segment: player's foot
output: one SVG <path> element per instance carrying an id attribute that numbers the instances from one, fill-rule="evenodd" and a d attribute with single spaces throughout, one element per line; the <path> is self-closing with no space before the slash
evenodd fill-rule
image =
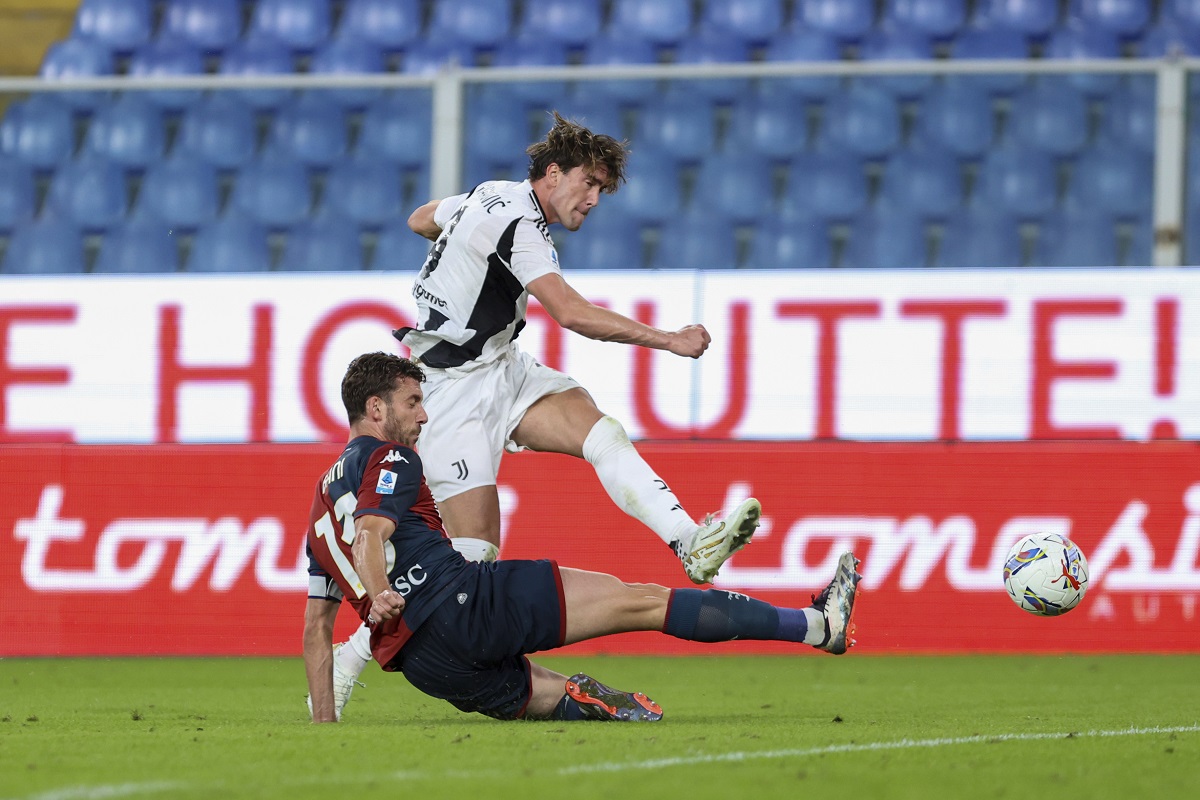
<path id="1" fill-rule="evenodd" d="M 588 675 L 580 673 L 569 678 L 566 683 L 566 692 L 579 706 L 588 719 L 626 721 L 657 721 L 662 719 L 663 713 L 660 706 L 641 693 L 629 693 L 615 690 L 601 683 Z"/>
<path id="2" fill-rule="evenodd" d="M 344 670 L 340 664 L 338 656 L 342 649 L 350 646 L 349 642 L 344 642 L 333 647 L 333 683 L 335 710 L 335 716 L 339 721 L 343 710 L 356 686 L 366 686 L 361 682 L 357 680 L 357 676 Z M 312 697 L 308 694 L 306 701 L 310 715 L 312 714 Z"/>
<path id="3" fill-rule="evenodd" d="M 761 513 L 761 505 L 755 498 L 749 498 L 718 519 L 710 514 L 698 528 L 689 542 L 675 541 L 674 546 L 688 576 L 696 584 L 710 583 L 727 559 L 749 542 L 758 526 Z"/>
<path id="4" fill-rule="evenodd" d="M 826 635 L 824 641 L 815 647 L 835 655 L 844 654 L 847 649 L 855 644 L 854 640 L 848 637 L 855 632 L 852 618 L 857 592 L 857 586 L 862 577 L 855 569 L 860 562 L 851 551 L 840 555 L 834 579 L 818 594 L 813 596 L 812 606 L 823 614 L 826 627 Z"/>

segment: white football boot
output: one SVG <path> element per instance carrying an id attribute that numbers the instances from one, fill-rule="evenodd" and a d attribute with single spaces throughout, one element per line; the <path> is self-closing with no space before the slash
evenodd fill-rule
<path id="1" fill-rule="evenodd" d="M 675 541 L 674 546 L 688 576 L 696 584 L 710 583 L 726 560 L 748 543 L 758 526 L 761 514 L 761 505 L 755 498 L 748 498 L 720 518 L 710 515 L 699 525 L 689 542 Z"/>

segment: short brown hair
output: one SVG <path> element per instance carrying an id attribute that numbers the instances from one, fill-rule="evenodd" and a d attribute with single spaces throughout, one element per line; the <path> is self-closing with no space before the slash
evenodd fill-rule
<path id="1" fill-rule="evenodd" d="M 627 143 L 608 135 L 594 133 L 578 122 L 563 118 L 556 110 L 552 112 L 554 122 L 545 139 L 530 146 L 526 151 L 530 158 L 529 180 L 537 180 L 545 175 L 551 164 L 557 164 L 565 172 L 579 166 L 594 170 L 601 165 L 607 168 L 608 177 L 601 190 L 608 194 L 614 193 L 625 180 L 625 168 L 628 154 Z"/>
<path id="2" fill-rule="evenodd" d="M 358 356 L 348 366 L 341 384 L 341 395 L 351 426 L 364 417 L 366 401 L 374 395 L 388 401 L 396 387 L 397 379 L 410 378 L 419 383 L 425 382 L 425 374 L 418 364 L 413 361 L 383 352 L 374 352 Z"/>

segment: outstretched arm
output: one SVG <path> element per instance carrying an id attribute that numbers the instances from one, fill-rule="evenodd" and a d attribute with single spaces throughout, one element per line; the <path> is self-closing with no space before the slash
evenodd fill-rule
<path id="1" fill-rule="evenodd" d="M 332 647 L 334 623 L 339 606 L 338 602 L 310 597 L 306 604 L 303 640 L 303 656 L 309 692 L 312 701 L 313 723 L 337 722 L 334 705 Z"/>
<path id="2" fill-rule="evenodd" d="M 593 340 L 617 342 L 668 351 L 677 355 L 696 358 L 703 354 L 712 339 L 703 325 L 690 325 L 673 332 L 658 329 L 592 303 L 582 296 L 557 273 L 550 273 L 531 281 L 527 288 L 538 300 L 554 320 L 567 329 Z"/>
<path id="3" fill-rule="evenodd" d="M 373 601 L 369 614 L 369 624 L 376 624 L 399 615 L 403 612 L 405 601 L 388 583 L 386 560 L 383 544 L 395 530 L 395 523 L 383 516 L 368 514 L 355 519 L 356 535 L 352 547 L 354 567 L 368 595 Z"/>

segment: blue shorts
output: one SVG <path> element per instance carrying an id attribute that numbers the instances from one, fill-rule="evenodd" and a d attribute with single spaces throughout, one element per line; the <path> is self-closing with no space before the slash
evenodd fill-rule
<path id="1" fill-rule="evenodd" d="M 566 615 L 562 581 L 556 561 L 513 560 L 473 565 L 477 572 L 427 618 L 388 667 L 401 670 L 415 687 L 425 693 L 447 701 L 463 711 L 480 713 L 499 719 L 515 719 L 522 716 L 531 696 L 530 666 L 525 654 L 562 646 L 565 636 Z"/>

